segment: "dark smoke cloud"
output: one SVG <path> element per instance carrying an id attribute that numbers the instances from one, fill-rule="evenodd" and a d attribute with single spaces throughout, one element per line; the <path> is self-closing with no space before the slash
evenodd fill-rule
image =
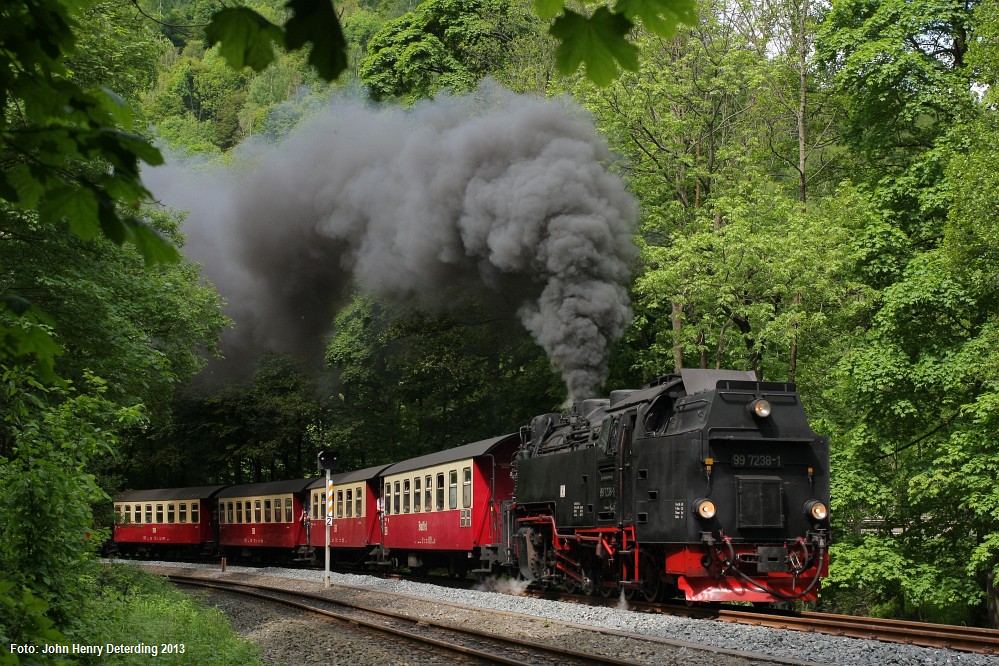
<path id="1" fill-rule="evenodd" d="M 266 349 L 304 353 L 317 349 L 348 284 L 427 308 L 441 307 L 440 295 L 458 290 L 503 309 L 511 307 L 563 376 L 572 398 L 595 395 L 606 377 L 606 354 L 632 318 L 626 288 L 635 251 L 632 239 L 636 207 L 620 180 L 606 169 L 612 158 L 585 112 L 568 102 L 516 95 L 489 83 L 470 96 L 421 103 L 410 109 L 376 108 L 356 102 L 338 102 L 305 122 L 278 144 L 245 146 L 226 168 L 163 167 L 150 171 L 145 180 L 160 202 L 191 211 L 183 229 L 188 236 L 187 256 L 204 264 L 205 272 L 226 298 L 237 336 L 225 341 L 226 355 L 247 358 Z"/>

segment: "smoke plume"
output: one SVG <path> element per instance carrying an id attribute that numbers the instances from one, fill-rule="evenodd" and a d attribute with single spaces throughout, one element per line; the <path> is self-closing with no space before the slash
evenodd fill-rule
<path id="1" fill-rule="evenodd" d="M 227 314 L 235 320 L 235 335 L 223 341 L 227 357 L 270 350 L 306 353 L 320 345 L 347 285 L 428 308 L 441 307 L 440 294 L 460 292 L 513 310 L 561 373 L 573 398 L 594 396 L 606 377 L 606 354 L 631 319 L 626 287 L 635 251 L 632 238 L 636 207 L 620 180 L 606 169 L 612 158 L 586 113 L 570 103 L 514 94 L 488 83 L 471 95 L 420 103 L 408 110 L 372 107 L 358 102 L 338 102 L 303 123 L 279 144 L 244 146 L 227 167 L 190 168 L 176 165 L 150 170 L 144 179 L 159 201 L 190 212 L 184 226 L 187 257 L 199 262 L 228 302 Z"/>

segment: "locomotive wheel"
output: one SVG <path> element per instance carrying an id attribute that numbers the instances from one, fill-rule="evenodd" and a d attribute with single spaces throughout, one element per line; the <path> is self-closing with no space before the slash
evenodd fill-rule
<path id="1" fill-rule="evenodd" d="M 596 590 L 596 583 L 593 579 L 588 576 L 584 575 L 584 576 L 579 588 L 582 594 L 589 596 L 595 595 Z"/>
<path id="2" fill-rule="evenodd" d="M 657 558 L 647 553 L 642 555 L 641 564 L 641 568 L 642 580 L 640 590 L 641 595 L 644 600 L 648 602 L 653 602 L 660 598 L 662 591 L 662 583 L 657 564 Z"/>

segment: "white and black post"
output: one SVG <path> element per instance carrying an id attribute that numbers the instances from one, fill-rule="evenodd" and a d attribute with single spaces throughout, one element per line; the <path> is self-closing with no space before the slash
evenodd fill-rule
<path id="1" fill-rule="evenodd" d="M 326 500 L 325 523 L 325 558 L 324 581 L 324 588 L 331 588 L 330 559 L 330 535 L 333 517 L 333 485 L 331 475 L 337 459 L 337 455 L 333 452 L 321 451 L 318 455 L 318 463 L 320 468 L 325 470 L 326 474 Z"/>

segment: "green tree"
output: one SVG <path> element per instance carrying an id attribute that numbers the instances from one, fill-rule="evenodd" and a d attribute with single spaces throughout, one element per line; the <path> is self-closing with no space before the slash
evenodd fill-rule
<path id="1" fill-rule="evenodd" d="M 399 97 L 411 100 L 432 97 L 442 89 L 457 93 L 469 92 L 485 74 L 505 67 L 507 56 L 507 45 L 528 30 L 532 20 L 520 3 L 507 0 L 427 0 L 413 11 L 387 23 L 367 41 L 369 54 L 359 65 L 359 79 L 367 85 L 373 98 L 379 100 Z"/>
<path id="2" fill-rule="evenodd" d="M 344 467 L 355 468 L 402 459 L 514 431 L 538 414 L 554 408 L 564 400 L 564 389 L 543 353 L 523 331 L 471 304 L 445 316 L 431 316 L 380 302 L 371 297 L 359 295 L 336 316 L 333 335 L 327 350 L 327 363 L 335 369 L 336 384 L 325 432 L 331 447 L 339 449 Z"/>
<path id="3" fill-rule="evenodd" d="M 94 531 L 91 504 L 109 500 L 87 469 L 93 460 L 115 453 L 116 431 L 136 425 L 141 419 L 140 408 L 119 408 L 105 397 L 106 385 L 95 377 L 84 377 L 79 389 L 46 387 L 23 369 L 4 367 L 0 371 L 0 443 L 0 482 L 5 490 L 0 500 L 0 566 L 5 580 L 0 580 L 0 634 L 5 642 L 40 644 L 53 639 L 52 629 L 64 634 L 80 629 L 82 619 L 76 616 L 84 598 L 92 592 L 88 578 L 82 574 L 81 563 L 108 535 Z"/>
<path id="4" fill-rule="evenodd" d="M 987 246 L 994 236 L 995 108 L 987 96 L 977 101 L 970 80 L 995 82 L 994 3 L 907 6 L 902 3 L 884 2 L 871 4 L 835 3 L 820 44 L 850 102 L 851 137 L 880 218 L 864 232 L 874 242 L 858 275 L 881 290 L 879 306 L 870 319 L 869 330 L 832 374 L 836 388 L 828 393 L 839 414 L 835 467 L 834 513 L 839 537 L 833 553 L 832 598 L 848 606 L 873 607 L 877 612 L 923 616 L 959 622 L 998 622 L 995 577 L 999 556 L 993 536 L 996 529 L 992 425 L 996 295 Z"/>

